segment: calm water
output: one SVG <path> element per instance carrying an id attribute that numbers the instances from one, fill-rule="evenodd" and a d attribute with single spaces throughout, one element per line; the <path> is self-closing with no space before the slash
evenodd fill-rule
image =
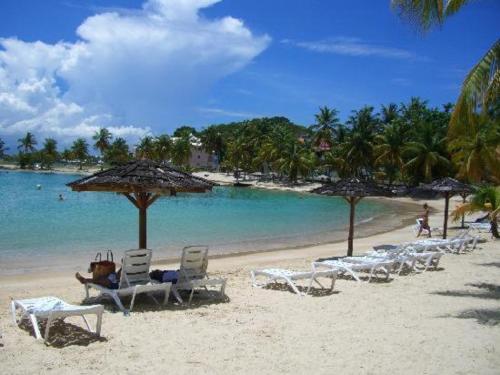
<path id="1" fill-rule="evenodd" d="M 348 207 L 342 199 L 295 193 L 243 188 L 217 187 L 213 192 L 204 194 L 183 194 L 158 200 L 148 211 L 148 247 L 155 249 L 164 257 L 177 255 L 182 247 L 189 244 L 210 244 L 213 252 L 230 252 L 273 248 L 293 244 L 313 243 L 322 236 L 336 230 L 344 230 L 348 217 Z M 37 259 L 87 258 L 98 250 L 109 248 L 119 251 L 136 247 L 138 235 L 138 211 L 125 197 L 110 193 L 71 192 L 64 184 L 79 177 L 74 175 L 9 172 L 0 172 L 0 254 L 1 268 L 6 269 L 13 260 L 19 262 Z M 362 202 L 357 209 L 357 221 L 367 220 L 390 209 L 376 202 Z M 65 201 L 59 201 L 57 196 L 62 193 Z M 41 190 L 36 189 L 37 184 L 43 185 Z"/>

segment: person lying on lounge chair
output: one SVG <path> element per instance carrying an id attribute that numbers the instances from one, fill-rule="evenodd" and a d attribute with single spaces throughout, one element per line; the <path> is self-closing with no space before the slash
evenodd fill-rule
<path id="1" fill-rule="evenodd" d="M 102 276 L 96 279 L 83 277 L 78 271 L 75 276 L 78 281 L 83 284 L 91 283 L 103 286 L 110 289 L 118 289 L 119 285 L 121 269 L 117 272 L 113 272 L 106 276 Z"/>

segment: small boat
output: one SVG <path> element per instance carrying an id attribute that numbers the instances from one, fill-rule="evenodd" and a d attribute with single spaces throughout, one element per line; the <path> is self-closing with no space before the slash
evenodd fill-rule
<path id="1" fill-rule="evenodd" d="M 234 185 L 232 186 L 237 187 L 249 187 L 253 185 L 250 183 L 236 182 L 232 184 Z"/>

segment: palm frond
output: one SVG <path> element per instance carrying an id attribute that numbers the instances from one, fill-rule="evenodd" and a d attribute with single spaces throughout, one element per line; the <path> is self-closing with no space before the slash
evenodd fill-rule
<path id="1" fill-rule="evenodd" d="M 450 120 L 449 135 L 452 138 L 467 128 L 469 122 L 472 122 L 472 116 L 477 112 L 487 112 L 491 105 L 498 103 L 500 96 L 500 73 L 499 69 L 500 53 L 500 40 L 497 40 L 488 51 L 474 67 L 469 73 L 463 83 L 461 92 L 456 104 Z"/>

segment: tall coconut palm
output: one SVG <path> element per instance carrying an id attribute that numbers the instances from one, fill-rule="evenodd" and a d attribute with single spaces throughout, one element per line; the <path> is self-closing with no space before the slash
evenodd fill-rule
<path id="1" fill-rule="evenodd" d="M 385 124 L 389 124 L 393 121 L 397 119 L 399 116 L 399 110 L 397 104 L 393 103 L 388 104 L 387 106 L 383 105 L 381 107 L 381 114 L 380 112 L 381 117 L 381 121 Z"/>
<path id="2" fill-rule="evenodd" d="M 295 142 L 287 147 L 285 151 L 277 162 L 279 167 L 280 171 L 286 174 L 291 182 L 297 183 L 298 176 L 307 177 L 314 168 L 316 161 L 316 155 L 311 151 L 298 142 Z"/>
<path id="3" fill-rule="evenodd" d="M 498 38 L 489 49 L 470 71 L 464 81 L 450 121 L 449 136 L 454 137 L 460 134 L 462 129 L 468 127 L 468 120 L 471 114 L 477 112 L 488 113 L 499 102 L 500 94 L 500 42 Z M 421 30 L 425 32 L 435 26 L 441 26 L 447 18 L 459 11 L 462 7 L 470 2 L 469 0 L 392 0 L 393 7 L 399 12 L 401 16 L 417 26 Z"/>
<path id="4" fill-rule="evenodd" d="M 54 139 L 50 138 L 46 138 L 43 147 L 41 151 L 42 165 L 42 167 L 50 169 L 58 157 L 57 146 L 57 141 Z"/>
<path id="5" fill-rule="evenodd" d="M 172 150 L 173 147 L 172 142 L 169 136 L 165 134 L 156 137 L 154 144 L 154 149 L 155 159 L 159 160 L 160 161 L 168 160 L 171 156 Z"/>
<path id="6" fill-rule="evenodd" d="M 403 157 L 403 152 L 406 142 L 406 137 L 404 129 L 400 123 L 394 122 L 386 126 L 382 134 L 376 135 L 374 139 L 375 143 L 374 151 L 376 156 L 375 161 L 375 165 L 383 166 L 390 183 L 391 184 L 399 171 L 401 171 L 404 164 Z"/>
<path id="7" fill-rule="evenodd" d="M 0 137 L 0 158 L 3 158 L 5 155 L 5 151 L 8 150 L 8 147 L 5 147 L 5 143 Z"/>
<path id="8" fill-rule="evenodd" d="M 430 182 L 437 173 L 442 172 L 452 165 L 445 155 L 445 138 L 441 138 L 435 133 L 435 129 L 430 124 L 426 123 L 420 126 L 417 140 L 408 142 L 404 148 L 404 154 L 410 158 L 403 167 L 409 175 L 413 175 L 414 181 L 419 181 L 423 178 L 425 182 Z"/>
<path id="9" fill-rule="evenodd" d="M 172 161 L 175 165 L 180 167 L 187 165 L 191 156 L 191 145 L 190 140 L 188 136 L 184 136 L 177 139 L 173 142 L 172 155 Z"/>
<path id="10" fill-rule="evenodd" d="M 352 176 L 364 177 L 373 168 L 374 156 L 374 138 L 380 123 L 373 113 L 373 107 L 365 107 L 354 112 L 348 119 L 347 123 L 352 129 L 345 142 L 340 145 L 344 157 Z"/>
<path id="11" fill-rule="evenodd" d="M 320 112 L 315 115 L 315 124 L 310 127 L 311 130 L 314 131 L 314 141 L 315 145 L 319 145 L 321 142 L 325 142 L 331 145 L 334 137 L 336 135 L 337 129 L 340 124 L 338 117 L 338 111 L 335 109 L 331 109 L 326 106 L 319 108 Z"/>
<path id="12" fill-rule="evenodd" d="M 496 183 L 500 183 L 500 153 L 497 153 L 497 149 L 500 150 L 500 124 L 489 121 L 487 117 L 474 115 L 465 133 L 455 138 L 449 143 L 448 147 L 452 155 L 452 160 L 459 168 L 457 177 L 472 182 L 480 182 L 488 179 Z"/>
<path id="13" fill-rule="evenodd" d="M 151 136 L 144 136 L 144 137 L 140 139 L 139 143 L 136 145 L 136 149 L 135 153 L 137 158 L 148 159 L 153 159 L 154 157 L 155 149 L 154 138 Z"/>
<path id="14" fill-rule="evenodd" d="M 104 155 L 106 151 L 110 146 L 111 138 L 112 140 L 112 135 L 109 131 L 109 130 L 105 128 L 101 128 L 100 130 L 95 133 L 93 137 L 92 137 L 95 142 L 94 144 L 94 148 L 100 152 L 101 156 L 105 156 Z"/>
<path id="15" fill-rule="evenodd" d="M 112 165 L 117 165 L 124 164 L 129 161 L 130 157 L 128 144 L 124 138 L 118 137 L 110 145 L 105 152 L 104 156 L 104 160 L 108 163 Z"/>
<path id="16" fill-rule="evenodd" d="M 21 150 L 26 153 L 31 152 L 33 152 L 37 143 L 35 136 L 30 132 L 27 132 L 25 136 L 25 137 L 18 139 L 18 143 L 19 143 L 18 149 Z"/>
<path id="17" fill-rule="evenodd" d="M 72 145 L 71 150 L 73 157 L 77 160 L 78 160 L 80 171 L 82 168 L 83 164 L 89 156 L 88 145 L 87 141 L 83 138 L 77 138 Z"/>
<path id="18" fill-rule="evenodd" d="M 201 136 L 201 141 L 205 150 L 209 153 L 215 153 L 220 163 L 222 156 L 224 146 L 224 141 L 220 132 L 215 126 L 210 126 L 204 130 Z"/>

